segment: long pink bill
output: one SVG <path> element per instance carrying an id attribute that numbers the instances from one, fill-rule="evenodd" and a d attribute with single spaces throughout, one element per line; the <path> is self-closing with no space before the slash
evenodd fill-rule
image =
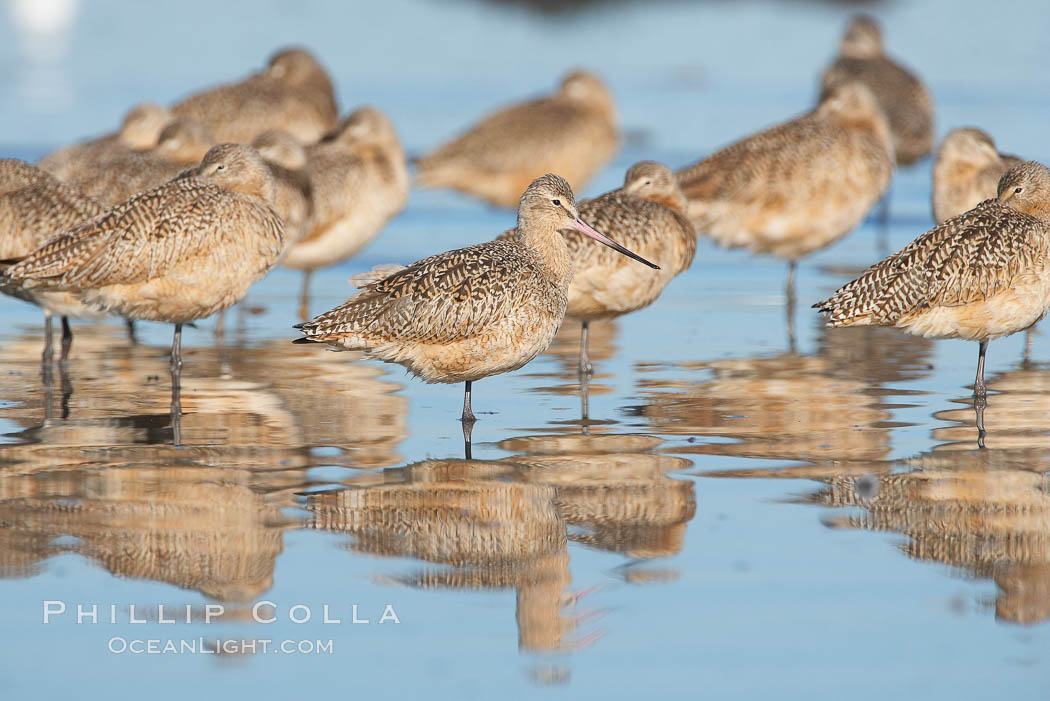
<path id="1" fill-rule="evenodd" d="M 606 236 L 600 233 L 577 217 L 574 222 L 575 228 L 581 233 L 605 245 L 622 254 L 638 261 L 654 269 L 660 270 L 658 266 L 629 250 Z"/>

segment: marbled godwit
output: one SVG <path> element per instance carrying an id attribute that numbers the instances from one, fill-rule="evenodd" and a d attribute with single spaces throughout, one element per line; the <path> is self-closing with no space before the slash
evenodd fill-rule
<path id="1" fill-rule="evenodd" d="M 28 289 L 67 289 L 80 292 L 89 305 L 133 319 L 173 323 L 175 327 L 172 350 L 173 415 L 178 409 L 182 325 L 230 307 L 245 295 L 249 286 L 273 267 L 283 247 L 283 224 L 273 208 L 274 181 L 262 158 L 250 146 L 226 144 L 210 149 L 195 171 L 138 195 L 92 221 L 56 237 L 7 270 L 6 277 Z"/>
<path id="2" fill-rule="evenodd" d="M 148 102 L 137 105 L 125 115 L 121 129 L 117 132 L 53 151 L 39 162 L 38 167 L 67 182 L 71 182 L 85 169 L 102 160 L 131 151 L 151 149 L 157 144 L 161 132 L 173 117 L 167 109 L 157 104 Z"/>
<path id="3" fill-rule="evenodd" d="M 959 338 L 979 341 L 979 357 L 974 389 L 979 431 L 983 440 L 983 410 L 985 403 L 984 363 L 988 342 L 1030 327 L 1045 315 L 1050 303 L 1050 170 L 1040 164 L 1028 161 L 1009 170 L 999 181 L 997 198 L 984 201 L 970 211 L 950 219 L 922 235 L 899 252 L 870 267 L 862 276 L 839 289 L 832 297 L 813 306 L 826 314 L 830 326 L 880 325 L 896 327 L 913 334 L 939 338 Z"/>
<path id="4" fill-rule="evenodd" d="M 851 21 L 841 42 L 837 58 L 824 72 L 821 79 L 821 96 L 840 84 L 854 79 L 862 82 L 871 89 L 886 116 L 893 141 L 895 162 L 899 165 L 909 165 L 930 153 L 934 144 L 933 113 L 933 100 L 928 90 L 921 80 L 884 54 L 881 28 L 875 19 L 866 15 L 857 15 Z M 889 253 L 889 191 L 883 196 L 879 214 L 878 245 L 881 255 Z"/>
<path id="5" fill-rule="evenodd" d="M 607 248 L 593 245 L 575 229 L 562 230 L 573 264 L 573 276 L 569 287 L 566 316 L 580 319 L 582 326 L 579 359 L 580 373 L 592 372 L 588 352 L 588 325 L 592 320 L 615 317 L 632 312 L 652 304 L 671 280 L 690 266 L 696 251 L 696 236 L 692 225 L 686 217 L 686 201 L 671 171 L 665 165 L 645 160 L 632 166 L 626 173 L 623 187 L 579 204 L 580 217 L 631 250 L 660 265 L 659 272 L 647 271 Z M 513 229 L 500 236 L 508 239 L 516 235 Z"/>
<path id="6" fill-rule="evenodd" d="M 308 320 L 309 275 L 317 268 L 334 264 L 353 256 L 377 236 L 385 224 L 403 208 L 407 199 L 410 179 L 398 135 L 389 119 L 380 111 L 371 107 L 363 107 L 356 110 L 344 120 L 339 130 L 307 150 L 307 162 L 303 170 L 309 181 L 311 212 L 303 237 L 288 249 L 280 261 L 283 266 L 304 271 L 300 318 Z"/>
<path id="7" fill-rule="evenodd" d="M 86 164 L 68 180 L 72 186 L 112 207 L 135 195 L 162 184 L 175 177 L 192 165 L 198 164 L 215 142 L 201 123 L 184 118 L 175 118 L 161 132 L 156 147 L 150 150 L 119 152 L 90 164 Z"/>
<path id="8" fill-rule="evenodd" d="M 55 234 L 69 229 L 102 213 L 105 209 L 99 202 L 73 189 L 45 171 L 15 159 L 2 159 L 0 163 L 0 260 L 17 259 L 28 255 Z M 41 306 L 45 314 L 45 338 L 43 362 L 49 364 L 52 357 L 52 314 L 61 316 L 63 333 L 60 359 L 66 361 L 72 342 L 72 335 L 67 316 L 94 316 L 93 311 L 83 305 L 77 294 L 66 291 L 25 290 L 18 286 L 2 285 L 1 291 Z"/>
<path id="9" fill-rule="evenodd" d="M 932 172 L 932 188 L 931 203 L 934 220 L 939 223 L 973 209 L 983 200 L 996 197 L 998 182 L 1006 171 L 1022 162 L 1018 157 L 999 154 L 991 136 L 977 128 L 956 128 L 947 134 L 938 149 Z"/>
<path id="10" fill-rule="evenodd" d="M 533 179 L 546 172 L 560 172 L 574 189 L 582 188 L 594 173 L 610 160 L 618 148 L 619 136 L 612 96 L 598 78 L 585 72 L 574 72 L 564 78 L 556 95 L 509 107 L 492 114 L 461 136 L 419 160 L 418 182 L 421 186 L 454 188 L 481 198 L 499 206 L 512 207 L 517 205 L 520 194 Z"/>
<path id="11" fill-rule="evenodd" d="M 999 154 L 990 135 L 976 128 L 953 129 L 945 138 L 938 149 L 932 172 L 932 184 L 931 203 L 934 219 L 938 223 L 968 211 L 984 200 L 995 197 L 999 180 L 1006 171 L 1024 161 L 1014 156 Z M 1025 330 L 1024 362 L 1029 363 L 1034 325 Z"/>
<path id="12" fill-rule="evenodd" d="M 573 263 L 559 229 L 570 227 L 649 266 L 657 267 L 591 228 L 581 220 L 568 182 L 551 173 L 535 180 L 522 195 L 518 213 L 517 239 L 492 241 L 429 257 L 370 285 L 342 305 L 298 326 L 305 335 L 297 343 L 326 342 L 346 350 L 364 350 L 384 361 L 398 363 L 428 383 L 466 383 L 462 417 L 466 442 L 474 416 L 471 410 L 471 383 L 482 378 L 520 368 L 541 353 L 551 342 L 564 316 Z"/>
<path id="13" fill-rule="evenodd" d="M 887 189 L 893 173 L 892 142 L 886 120 L 873 94 L 860 82 L 846 82 L 832 89 L 812 112 L 739 141 L 676 173 L 688 203 L 688 214 L 699 234 L 706 234 L 723 247 L 745 247 L 756 253 L 767 253 L 788 261 L 786 288 L 789 334 L 793 346 L 794 272 L 799 259 L 838 240 L 858 225 Z"/>
<path id="14" fill-rule="evenodd" d="M 287 250 L 303 237 L 312 211 L 311 183 L 308 176 L 303 170 L 307 161 L 306 150 L 293 136 L 281 130 L 268 130 L 256 138 L 252 144 L 267 163 L 274 179 L 275 189 L 275 202 L 274 207 L 283 220 L 285 228 L 285 246 Z"/>
<path id="15" fill-rule="evenodd" d="M 324 68 L 307 50 L 291 48 L 280 51 L 273 56 L 264 72 L 252 75 L 240 82 L 216 87 L 191 96 L 172 107 L 173 115 L 194 119 L 204 124 L 219 141 L 250 143 L 260 132 L 276 128 L 285 130 L 304 143 L 314 143 L 334 127 L 338 116 L 332 84 Z"/>
<path id="16" fill-rule="evenodd" d="M 880 26 L 874 18 L 864 15 L 859 15 L 853 18 L 840 44 L 838 57 L 824 73 L 821 80 L 822 92 L 826 93 L 843 82 L 857 80 L 865 84 L 871 89 L 887 117 L 893 140 L 896 163 L 907 166 L 930 153 L 933 147 L 933 103 L 931 95 L 921 80 L 884 54 Z"/>
<path id="17" fill-rule="evenodd" d="M 618 316 L 641 309 L 653 303 L 672 279 L 691 265 L 697 246 L 694 228 L 686 216 L 686 201 L 671 171 L 664 165 L 648 160 L 633 165 L 626 173 L 623 188 L 581 203 L 579 208 L 581 218 L 635 252 L 660 265 L 660 270 L 653 272 L 628 264 L 624 256 L 614 255 L 608 248 L 591 245 L 575 230 L 562 230 L 572 259 L 574 272 L 569 288 L 566 315 L 581 320 L 580 372 L 591 372 L 588 350 L 588 326 L 591 320 Z"/>

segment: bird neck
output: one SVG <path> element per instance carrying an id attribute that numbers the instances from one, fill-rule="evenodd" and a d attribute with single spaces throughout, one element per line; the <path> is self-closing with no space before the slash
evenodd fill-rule
<path id="1" fill-rule="evenodd" d="M 572 263 L 570 254 L 563 238 L 557 229 L 552 226 L 536 225 L 528 226 L 519 222 L 517 230 L 520 241 L 535 253 L 540 263 L 549 277 L 559 288 L 567 289 L 572 276 Z"/>
<path id="2" fill-rule="evenodd" d="M 647 194 L 644 199 L 664 206 L 676 211 L 681 214 L 686 214 L 687 206 L 687 200 L 680 190 L 665 191 L 657 193 Z"/>

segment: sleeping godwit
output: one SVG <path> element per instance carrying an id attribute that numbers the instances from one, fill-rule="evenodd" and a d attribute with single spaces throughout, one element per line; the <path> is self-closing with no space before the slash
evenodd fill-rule
<path id="1" fill-rule="evenodd" d="M 105 209 L 100 203 L 66 185 L 47 172 L 18 160 L 4 158 L 0 163 L 0 260 L 10 260 L 24 257 L 43 244 L 54 234 L 67 230 L 102 213 Z M 61 316 L 63 333 L 60 360 L 66 361 L 71 347 L 73 337 L 67 317 L 97 316 L 92 310 L 84 306 L 77 294 L 66 291 L 25 290 L 17 286 L 1 285 L 0 291 L 36 304 L 45 311 L 45 335 L 43 363 L 50 364 L 52 356 L 52 315 Z"/>
<path id="2" fill-rule="evenodd" d="M 336 125 L 337 111 L 332 84 L 324 68 L 307 50 L 293 48 L 280 51 L 273 56 L 264 72 L 252 75 L 240 82 L 216 87 L 191 96 L 172 107 L 172 114 L 200 121 L 220 141 L 249 143 L 261 132 L 275 128 L 287 131 L 304 143 L 314 143 Z"/>
<path id="3" fill-rule="evenodd" d="M 283 266 L 304 271 L 300 318 L 308 320 L 309 276 L 318 268 L 334 264 L 353 256 L 377 236 L 385 224 L 403 208 L 408 197 L 409 177 L 400 141 L 392 124 L 382 112 L 372 107 L 363 107 L 356 110 L 344 120 L 339 130 L 307 150 L 307 162 L 303 170 L 309 181 L 311 212 L 303 237 L 287 250 L 280 261 Z"/>
<path id="4" fill-rule="evenodd" d="M 83 170 L 102 160 L 108 159 L 117 154 L 150 149 L 156 145 L 162 130 L 172 119 L 170 112 L 158 104 L 146 102 L 135 106 L 125 115 L 121 129 L 117 132 L 59 149 L 50 153 L 39 162 L 38 166 L 63 181 L 70 182 Z"/>
<path id="5" fill-rule="evenodd" d="M 838 57 L 822 76 L 822 92 L 827 92 L 843 82 L 858 80 L 871 89 L 887 117 L 893 141 L 896 162 L 900 165 L 908 165 L 930 153 L 933 147 L 933 103 L 931 95 L 921 80 L 884 54 L 881 29 L 874 18 L 864 15 L 859 15 L 853 18 L 840 44 Z"/>
<path id="6" fill-rule="evenodd" d="M 623 245 L 659 265 L 659 271 L 650 271 L 636 265 L 607 248 L 593 245 L 575 229 L 562 230 L 573 264 L 573 275 L 568 291 L 566 316 L 580 319 L 582 328 L 579 355 L 580 374 L 591 372 L 588 350 L 588 329 L 590 321 L 619 316 L 647 307 L 655 301 L 673 278 L 691 265 L 696 249 L 696 234 L 685 214 L 686 201 L 671 171 L 665 165 L 645 160 L 632 166 L 626 173 L 623 187 L 579 204 L 580 217 Z M 500 238 L 512 238 L 516 233 L 512 229 Z"/>
<path id="7" fill-rule="evenodd" d="M 404 365 L 411 373 L 429 383 L 465 383 L 462 418 L 466 443 L 474 417 L 471 408 L 471 384 L 479 379 L 521 368 L 548 347 L 564 317 L 572 268 L 571 258 L 560 229 L 571 228 L 651 267 L 657 267 L 582 222 L 570 187 L 563 178 L 549 173 L 532 182 L 520 199 L 516 239 L 499 239 L 429 257 L 372 284 L 340 306 L 298 326 L 305 336 L 295 343 L 325 342 L 346 350 L 365 350 L 381 360 Z"/>
<path id="8" fill-rule="evenodd" d="M 131 198 L 100 217 L 56 237 L 7 270 L 4 276 L 27 289 L 65 289 L 80 292 L 86 304 L 133 319 L 171 323 L 175 326 L 171 359 L 174 416 L 176 411 L 181 365 L 181 326 L 231 306 L 244 296 L 249 286 L 273 267 L 283 247 L 283 224 L 272 207 L 274 197 L 273 177 L 262 159 L 250 146 L 226 144 L 211 149 L 194 172 Z"/>
<path id="9" fill-rule="evenodd" d="M 886 120 L 872 92 L 859 82 L 846 82 L 831 90 L 812 112 L 739 141 L 676 173 L 688 203 L 688 214 L 699 234 L 706 234 L 721 246 L 745 247 L 754 252 L 767 253 L 788 261 L 786 288 L 789 334 L 793 341 L 794 272 L 799 259 L 840 239 L 856 226 L 887 189 L 893 173 L 893 147 Z"/>
<path id="10" fill-rule="evenodd" d="M 275 189 L 275 199 L 274 208 L 281 217 L 285 228 L 285 246 L 287 250 L 304 236 L 312 209 L 311 187 L 308 175 L 303 170 L 307 161 L 306 150 L 293 136 L 281 130 L 268 130 L 257 137 L 252 144 L 266 162 L 274 179 Z"/>
<path id="11" fill-rule="evenodd" d="M 1050 170 L 1040 164 L 1030 161 L 1011 168 L 999 181 L 996 199 L 986 200 L 970 211 L 949 219 L 922 235 L 899 252 L 870 267 L 862 276 L 839 289 L 832 297 L 813 306 L 826 314 L 830 326 L 878 325 L 896 327 L 913 334 L 938 338 L 959 338 L 979 341 L 979 355 L 974 390 L 979 432 L 983 443 L 983 410 L 985 403 L 984 363 L 988 342 L 1030 327 L 1045 315 L 1050 303 Z"/>
<path id="12" fill-rule="evenodd" d="M 970 210 L 986 199 L 995 197 L 999 180 L 1006 171 L 1022 162 L 1018 157 L 999 154 L 990 135 L 977 128 L 956 128 L 947 134 L 938 149 L 932 172 L 932 189 L 931 204 L 935 222 L 939 223 Z"/>
<path id="13" fill-rule="evenodd" d="M 189 166 L 197 164 L 214 144 L 214 140 L 201 123 L 183 118 L 175 118 L 162 130 L 156 146 L 150 150 L 117 153 L 84 166 L 67 180 L 72 186 L 111 207 L 130 198 L 134 195 L 160 185 L 185 171 Z"/>
<path id="14" fill-rule="evenodd" d="M 945 138 L 938 149 L 932 172 L 932 184 L 931 203 L 935 221 L 939 223 L 970 210 L 986 199 L 995 197 L 999 180 L 1006 171 L 1022 162 L 1018 157 L 999 154 L 990 135 L 976 128 L 953 129 Z M 1025 330 L 1024 362 L 1029 363 L 1034 325 Z"/>
<path id="15" fill-rule="evenodd" d="M 464 134 L 419 160 L 418 182 L 421 186 L 454 188 L 504 207 L 516 206 L 521 193 L 533 179 L 546 172 L 561 172 L 573 188 L 582 188 L 594 173 L 612 158 L 618 147 L 619 138 L 614 102 L 606 87 L 596 76 L 583 72 L 574 72 L 564 78 L 556 95 L 508 107 L 487 117 Z"/>

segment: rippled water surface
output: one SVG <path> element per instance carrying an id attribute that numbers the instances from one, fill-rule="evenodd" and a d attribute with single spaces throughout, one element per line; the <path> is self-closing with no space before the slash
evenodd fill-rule
<path id="1" fill-rule="evenodd" d="M 1046 698 L 1050 692 L 1050 345 L 1038 330 L 1025 363 L 1023 334 L 990 344 L 987 449 L 979 450 L 970 393 L 977 345 L 922 340 L 884 329 L 825 329 L 808 306 L 878 257 L 872 221 L 801 266 L 793 344 L 788 336 L 781 263 L 701 244 L 695 263 L 652 308 L 591 330 L 592 380 L 581 388 L 575 370 L 579 326 L 568 320 L 549 351 L 522 370 L 476 383 L 473 459 L 466 460 L 458 420 L 462 387 L 422 385 L 394 366 L 293 344 L 299 276 L 278 268 L 229 313 L 220 343 L 209 319 L 184 333 L 181 446 L 172 446 L 167 355 L 171 328 L 143 323 L 134 346 L 118 324 L 78 325 L 69 368 L 40 373 L 41 319 L 37 309 L 6 299 L 0 339 L 0 691 L 4 698 L 274 698 L 332 693 L 349 698 L 739 696 L 758 698 Z M 282 41 L 308 41 L 334 71 L 344 106 L 370 101 L 390 110 L 410 149 L 419 151 L 494 104 L 548 86 L 568 64 L 604 70 L 619 98 L 631 140 L 586 194 L 615 185 L 631 162 L 652 157 L 679 167 L 719 144 L 806 108 L 848 9 L 817 4 L 618 4 L 551 18 L 477 2 L 406 2 L 377 9 L 263 4 L 231 45 L 224 34 L 246 9 L 219 8 L 190 43 L 187 18 L 110 3 L 82 6 L 63 37 L 40 40 L 5 15 L 3 59 L 14 68 L 0 83 L 7 154 L 35 159 L 49 146 L 104 128 L 139 97 L 169 100 L 193 86 L 248 70 Z M 939 131 L 972 121 L 990 129 L 1005 150 L 1047 160 L 1048 46 L 1031 38 L 1048 18 L 1037 2 L 1017 27 L 947 3 L 884 9 L 891 48 L 928 72 L 940 107 Z M 402 262 L 491 237 L 513 224 L 513 216 L 444 192 L 414 192 L 407 209 L 361 257 L 315 275 L 312 310 L 323 311 L 349 296 L 348 275 L 383 262 Z M 892 192 L 891 244 L 897 248 L 929 227 L 929 162 L 898 174 Z M 206 654 L 134 654 L 118 641 L 196 641 Z M 263 640 L 320 646 L 294 655 L 240 645 Z M 64 602 L 67 610 L 43 624 L 45 601 Z M 77 624 L 77 604 L 99 615 Z M 975 39 L 994 30 L 994 47 Z"/>

